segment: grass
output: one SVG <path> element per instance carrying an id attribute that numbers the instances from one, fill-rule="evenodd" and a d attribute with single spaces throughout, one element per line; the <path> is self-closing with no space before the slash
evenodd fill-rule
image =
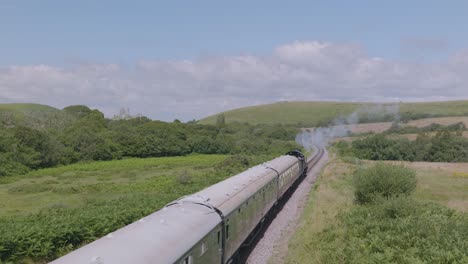
<path id="1" fill-rule="evenodd" d="M 410 163 L 408 162 L 404 165 L 415 170 L 418 183 L 415 196 L 418 200 L 435 202 L 448 207 L 455 209 L 459 211 L 468 212 L 468 164 L 433 163 L 420 162 Z"/>
<path id="2" fill-rule="evenodd" d="M 367 103 L 337 102 L 311 102 L 284 102 L 240 108 L 224 112 L 226 122 L 247 122 L 253 124 L 302 124 L 306 126 L 314 126 L 328 122 L 338 117 L 345 117 L 363 106 L 369 106 L 373 104 Z M 451 101 L 449 102 L 435 102 L 413 103 L 400 103 L 399 108 L 400 114 L 405 113 L 410 113 L 414 115 L 423 114 L 427 114 L 435 116 L 468 116 L 468 101 Z M 201 124 L 215 124 L 218 113 L 200 120 Z"/>
<path id="3" fill-rule="evenodd" d="M 136 158 L 120 160 L 84 163 L 55 168 L 51 168 L 34 171 L 26 175 L 0 178 L 0 216 L 34 213 L 46 209 L 58 206 L 70 208 L 85 206 L 87 199 L 110 199 L 127 194 L 144 191 L 152 191 L 150 187 L 163 179 L 167 180 L 172 179 L 175 185 L 176 177 L 184 171 L 195 177 L 209 173 L 215 165 L 224 160 L 228 156 L 220 155 L 192 155 L 184 157 L 153 158 L 143 159 Z"/>
<path id="4" fill-rule="evenodd" d="M 224 112 L 226 122 L 247 122 L 253 124 L 296 124 L 300 122 L 311 124 L 322 122 L 326 122 L 340 116 L 350 114 L 364 104 L 358 103 L 324 102 L 281 102 L 278 103 L 246 107 L 232 110 Z M 200 120 L 200 123 L 205 124 L 213 124 L 216 122 L 217 114 Z"/>
<path id="5" fill-rule="evenodd" d="M 159 209 L 168 203 L 180 197 L 200 190 L 270 158 L 269 156 L 242 157 L 222 155 L 202 155 L 197 154 L 183 157 L 132 159 L 84 163 L 35 171 L 25 175 L 0 178 L 0 242 L 0 263 L 46 263 L 84 244 L 88 243 Z"/>
<path id="6" fill-rule="evenodd" d="M 12 103 L 8 104 L 0 104 L 0 113 L 3 112 L 12 112 L 17 113 L 21 112 L 34 111 L 57 111 L 58 109 L 45 105 L 29 103 Z"/>
<path id="7" fill-rule="evenodd" d="M 347 231 L 338 218 L 338 215 L 342 215 L 349 210 L 355 208 L 353 189 L 351 180 L 355 165 L 349 162 L 344 162 L 339 159 L 333 159 L 328 164 L 314 187 L 306 207 L 301 217 L 299 226 L 289 244 L 289 250 L 286 263 L 331 263 L 327 256 L 328 252 L 337 252 L 339 256 L 343 250 Z M 454 209 L 460 212 L 468 212 L 468 164 L 434 163 L 417 162 L 413 163 L 405 162 L 404 165 L 415 170 L 418 183 L 413 198 L 418 201 L 425 202 L 434 202 Z"/>
<path id="8" fill-rule="evenodd" d="M 327 165 L 315 185 L 307 205 L 304 210 L 297 230 L 289 243 L 289 249 L 286 263 L 302 264 L 305 263 L 327 263 L 326 259 L 322 259 L 320 252 L 321 244 L 316 235 L 326 229 L 331 225 L 337 225 L 338 222 L 336 218 L 337 214 L 346 210 L 353 206 L 353 191 L 351 187 L 351 168 L 349 164 L 333 159 Z M 337 250 L 339 250 L 339 241 L 336 241 Z M 339 230 L 339 232 L 344 234 L 344 230 Z"/>

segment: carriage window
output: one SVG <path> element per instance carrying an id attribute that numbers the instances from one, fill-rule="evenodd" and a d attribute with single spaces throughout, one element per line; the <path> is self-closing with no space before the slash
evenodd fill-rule
<path id="1" fill-rule="evenodd" d="M 192 256 L 188 256 L 180 263 L 183 264 L 191 264 L 193 263 L 192 258 Z"/>
<path id="2" fill-rule="evenodd" d="M 229 225 L 226 225 L 226 240 L 230 239 L 229 238 Z"/>
<path id="3" fill-rule="evenodd" d="M 205 242 L 202 242 L 200 256 L 201 256 L 207 251 L 207 247 Z"/>

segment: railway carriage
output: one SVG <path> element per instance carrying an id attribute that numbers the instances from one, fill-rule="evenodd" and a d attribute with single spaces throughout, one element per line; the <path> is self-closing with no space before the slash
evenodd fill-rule
<path id="1" fill-rule="evenodd" d="M 282 197 L 290 188 L 307 170 L 307 164 L 303 155 L 298 151 L 293 151 L 261 165 L 256 166 L 196 193 L 176 200 L 158 211 L 87 245 L 51 263 L 58 264 L 90 263 L 94 264 L 117 263 L 175 263 L 179 264 L 218 263 L 230 263 L 234 261 L 238 251 L 267 216 Z"/>
<path id="2" fill-rule="evenodd" d="M 289 189 L 294 182 L 299 178 L 302 173 L 301 168 L 301 163 L 297 157 L 286 155 L 287 156 L 282 156 L 275 159 L 265 164 L 266 167 L 271 169 L 277 172 L 278 176 L 277 180 L 278 182 L 278 191 L 277 198 L 280 199 Z"/>

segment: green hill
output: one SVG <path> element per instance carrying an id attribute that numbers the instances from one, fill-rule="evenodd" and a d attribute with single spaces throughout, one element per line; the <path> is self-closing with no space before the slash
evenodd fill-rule
<path id="1" fill-rule="evenodd" d="M 28 103 L 11 103 L 7 104 L 0 104 L 0 112 L 22 113 L 26 112 L 35 111 L 55 111 L 59 110 L 55 108 L 50 106 L 38 104 Z"/>
<path id="2" fill-rule="evenodd" d="M 345 117 L 359 109 L 367 108 L 370 111 L 359 111 L 360 118 L 360 122 L 389 121 L 388 114 L 377 115 L 379 107 L 392 107 L 399 110 L 399 114 L 403 120 L 409 120 L 429 117 L 452 116 L 468 116 L 468 101 L 455 101 L 435 102 L 413 103 L 385 104 L 360 103 L 342 102 L 331 102 L 307 101 L 301 102 L 297 101 L 295 102 L 284 102 L 241 108 L 223 112 L 227 123 L 236 122 L 246 122 L 254 124 L 297 124 L 307 126 L 323 125 L 338 117 Z M 200 120 L 200 124 L 215 124 L 219 113 Z M 374 118 L 370 117 L 375 114 Z"/>
<path id="3" fill-rule="evenodd" d="M 11 103 L 9 104 L 0 104 L 0 126 L 11 127 L 17 125 L 21 125 L 37 129 L 41 129 L 45 127 L 45 123 L 49 126 L 54 125 L 56 126 L 61 124 L 67 120 L 64 117 L 63 111 L 50 106 L 38 104 L 28 103 Z"/>

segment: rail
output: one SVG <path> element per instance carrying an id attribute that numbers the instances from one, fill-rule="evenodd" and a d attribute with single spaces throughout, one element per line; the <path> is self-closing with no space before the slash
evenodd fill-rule
<path id="1" fill-rule="evenodd" d="M 307 172 L 308 172 L 320 161 L 323 156 L 325 152 L 323 148 L 318 148 L 317 154 L 312 157 L 307 161 L 308 167 Z"/>

